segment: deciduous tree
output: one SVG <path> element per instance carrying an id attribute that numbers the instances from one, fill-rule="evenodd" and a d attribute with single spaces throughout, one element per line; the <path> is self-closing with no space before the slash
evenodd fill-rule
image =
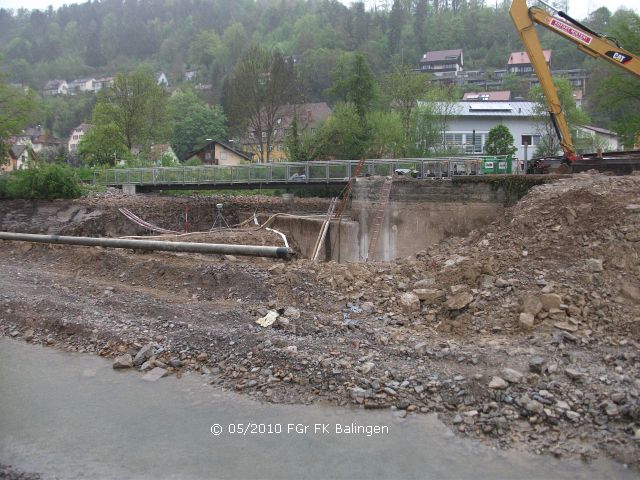
<path id="1" fill-rule="evenodd" d="M 507 127 L 502 124 L 500 124 L 490 129 L 485 145 L 486 153 L 490 155 L 512 155 L 518 150 L 514 145 L 514 140 L 513 136 Z"/>
<path id="2" fill-rule="evenodd" d="M 376 81 L 363 54 L 357 53 L 355 54 L 345 54 L 340 60 L 333 73 L 334 77 L 334 84 L 329 92 L 341 100 L 353 104 L 362 123 L 376 95 Z"/>
<path id="3" fill-rule="evenodd" d="M 34 117 L 37 107 L 35 96 L 31 90 L 24 91 L 7 85 L 0 75 L 0 164 L 5 161 L 6 141 L 10 135 L 20 132 Z"/>
<path id="4" fill-rule="evenodd" d="M 231 111 L 230 115 L 235 125 L 246 126 L 247 134 L 253 135 L 253 140 L 259 147 L 259 157 L 261 162 L 269 162 L 271 150 L 274 140 L 274 133 L 278 125 L 278 121 L 293 114 L 295 105 L 299 99 L 299 88 L 295 71 L 291 62 L 286 61 L 282 54 L 277 50 L 271 51 L 258 46 L 253 46 L 247 51 L 233 71 L 230 82 L 231 96 Z"/>
<path id="5" fill-rule="evenodd" d="M 202 102 L 192 91 L 175 94 L 169 101 L 168 109 L 171 127 L 170 143 L 178 158 L 182 159 L 196 147 L 205 143 L 207 139 L 222 141 L 226 140 L 226 117 L 220 106 L 211 107 Z"/>

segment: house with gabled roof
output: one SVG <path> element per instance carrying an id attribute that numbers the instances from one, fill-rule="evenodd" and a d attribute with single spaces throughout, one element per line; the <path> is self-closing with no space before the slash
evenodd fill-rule
<path id="1" fill-rule="evenodd" d="M 82 123 L 73 129 L 67 143 L 68 151 L 70 153 L 76 152 L 79 144 L 84 135 L 92 128 L 92 124 Z"/>
<path id="2" fill-rule="evenodd" d="M 509 57 L 507 65 L 507 72 L 518 75 L 531 75 L 533 72 L 533 67 L 527 52 L 521 51 L 523 52 L 512 52 Z M 552 54 L 552 50 L 543 50 L 544 60 L 550 68 Z"/>
<path id="3" fill-rule="evenodd" d="M 511 91 L 505 90 L 507 91 L 498 91 L 476 92 L 468 92 L 464 93 L 463 97 L 463 101 L 490 101 L 494 102 L 501 101 L 507 101 L 511 100 Z"/>
<path id="4" fill-rule="evenodd" d="M 301 133 L 305 132 L 310 134 L 314 134 L 318 126 L 328 118 L 331 114 L 331 110 L 327 103 L 323 102 L 310 103 L 282 106 L 278 111 L 276 120 L 271 137 L 269 159 L 274 162 L 287 160 L 287 152 L 285 151 L 284 144 L 291 127 L 294 118 L 296 118 L 298 125 L 298 131 Z M 249 127 L 242 141 L 244 150 L 251 153 L 256 159 L 260 159 L 260 152 L 266 142 L 267 132 L 258 132 Z"/>
<path id="5" fill-rule="evenodd" d="M 217 141 L 209 141 L 202 147 L 189 153 L 185 156 L 184 160 L 187 161 L 195 157 L 199 158 L 205 165 L 220 165 L 222 166 L 237 165 L 251 162 L 251 157 L 243 152 L 225 143 Z"/>
<path id="6" fill-rule="evenodd" d="M 43 93 L 45 96 L 64 95 L 68 94 L 68 83 L 64 80 L 52 80 L 47 82 L 44 88 Z"/>
<path id="7" fill-rule="evenodd" d="M 457 75 L 457 73 L 463 70 L 464 64 L 463 49 L 449 49 L 451 50 L 431 51 L 424 53 L 420 61 L 420 68 L 419 66 L 420 72 L 431 73 L 437 76 L 450 73 Z"/>
<path id="8" fill-rule="evenodd" d="M 76 79 L 69 83 L 68 89 L 70 94 L 74 94 L 84 92 L 94 92 L 94 86 L 95 78 L 82 78 L 80 79 Z"/>
<path id="9" fill-rule="evenodd" d="M 97 93 L 98 92 L 109 87 L 114 83 L 115 77 L 111 76 L 107 76 L 109 77 L 103 77 L 97 78 L 94 80 L 93 91 Z"/>
<path id="10" fill-rule="evenodd" d="M 22 144 L 21 145 L 15 144 L 7 148 L 5 161 L 0 166 L 0 172 L 9 172 L 23 169 L 29 161 L 36 158 L 32 148 L 28 145 Z"/>

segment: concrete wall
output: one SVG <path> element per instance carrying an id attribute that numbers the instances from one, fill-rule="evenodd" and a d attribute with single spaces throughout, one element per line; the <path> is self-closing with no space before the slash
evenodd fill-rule
<path id="1" fill-rule="evenodd" d="M 395 179 L 386 209 L 373 260 L 392 260 L 399 257 L 408 256 L 450 237 L 467 235 L 473 230 L 489 223 L 503 213 L 505 198 L 503 190 L 493 190 L 490 185 L 481 183 L 460 184 L 446 181 L 430 181 L 407 179 Z M 360 259 L 366 258 L 377 207 L 375 203 L 379 198 L 384 179 L 375 178 L 359 178 L 354 187 L 354 194 L 352 206 L 352 218 L 358 222 L 358 252 Z"/>
<path id="2" fill-rule="evenodd" d="M 359 250 L 359 224 L 345 217 L 340 222 L 332 221 L 325 239 L 324 246 L 320 257 L 321 261 L 355 262 L 361 261 Z M 286 234 L 294 249 L 304 258 L 310 258 L 320 231 L 324 218 L 316 218 L 285 216 L 276 218 L 272 227 Z"/>
<path id="3" fill-rule="evenodd" d="M 395 178 L 390 196 L 373 260 L 392 260 L 399 257 L 408 256 L 453 236 L 465 236 L 472 230 L 486 225 L 503 213 L 506 195 L 500 190 L 493 190 L 489 184 L 478 183 L 460 184 L 447 181 L 431 181 Z M 347 214 L 340 222 L 332 221 L 325 243 L 321 259 L 342 262 L 357 262 L 366 260 L 378 200 L 384 179 L 380 177 L 358 178 L 354 188 L 350 219 Z M 322 216 L 312 217 L 277 217 L 272 227 L 285 233 L 295 249 L 305 258 L 310 258 L 323 221 Z"/>

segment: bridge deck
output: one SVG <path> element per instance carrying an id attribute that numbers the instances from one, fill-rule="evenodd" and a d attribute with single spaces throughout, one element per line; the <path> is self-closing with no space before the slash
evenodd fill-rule
<path id="1" fill-rule="evenodd" d="M 206 189 L 277 187 L 336 185 L 346 184 L 353 175 L 358 161 L 311 161 L 313 162 L 291 163 L 247 164 L 228 166 L 167 167 L 123 169 L 109 169 L 95 172 L 94 183 L 102 185 L 119 187 L 126 184 L 138 186 L 145 190 L 162 189 Z M 373 160 L 367 160 L 360 176 L 388 176 L 399 170 L 406 172 L 410 171 L 420 178 L 450 178 L 455 175 L 481 175 L 483 171 L 483 160 L 479 157 L 424 159 Z"/>

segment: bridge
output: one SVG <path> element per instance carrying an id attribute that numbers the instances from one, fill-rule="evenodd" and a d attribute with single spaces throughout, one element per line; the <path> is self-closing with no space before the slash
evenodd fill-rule
<path id="1" fill-rule="evenodd" d="M 149 191 L 167 189 L 245 189 L 290 187 L 304 186 L 315 187 L 331 185 L 345 185 L 354 174 L 359 160 L 333 160 L 329 161 L 258 163 L 224 166 L 168 167 L 136 168 L 118 168 L 101 170 L 94 173 L 94 183 L 105 186 L 134 188 L 138 191 Z M 396 174 L 409 174 L 418 178 L 431 179 L 450 179 L 456 175 L 483 175 L 483 157 L 448 157 L 446 158 L 376 160 L 367 160 L 359 176 L 390 176 Z"/>

